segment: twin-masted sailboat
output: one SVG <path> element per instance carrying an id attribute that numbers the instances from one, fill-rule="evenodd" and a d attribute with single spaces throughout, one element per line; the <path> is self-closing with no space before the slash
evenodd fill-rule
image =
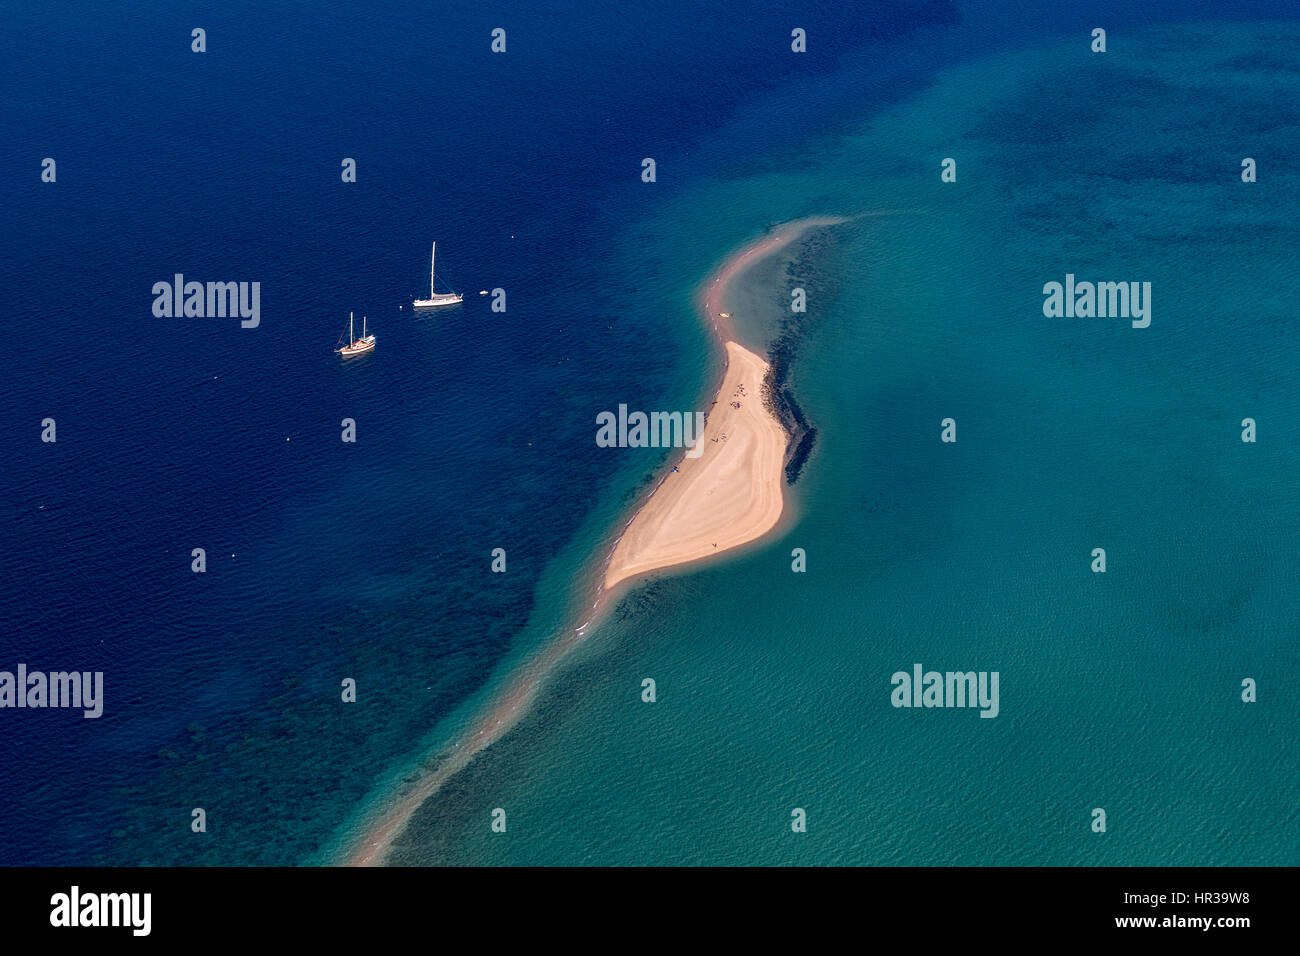
<path id="1" fill-rule="evenodd" d="M 353 338 L 353 313 L 349 315 L 348 344 L 335 349 L 337 354 L 347 357 L 371 351 L 375 348 L 376 340 L 374 334 L 366 334 L 366 319 L 363 315 L 363 336 L 359 339 Z M 340 336 L 340 343 L 343 337 Z"/>

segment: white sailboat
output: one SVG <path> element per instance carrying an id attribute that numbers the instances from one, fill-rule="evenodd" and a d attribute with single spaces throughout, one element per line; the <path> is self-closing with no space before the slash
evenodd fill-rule
<path id="1" fill-rule="evenodd" d="M 336 353 L 346 357 L 363 353 L 373 350 L 376 344 L 375 335 L 366 333 L 366 319 L 363 315 L 363 337 L 357 340 L 353 336 L 353 313 L 350 312 L 349 321 L 348 344 L 336 349 Z"/>
<path id="2" fill-rule="evenodd" d="M 422 300 L 418 299 L 413 301 L 413 307 L 418 308 L 430 308 L 454 304 L 462 302 L 463 297 L 453 292 L 445 294 L 437 294 L 434 285 L 434 264 L 436 252 L 436 241 L 431 248 L 430 297 Z"/>

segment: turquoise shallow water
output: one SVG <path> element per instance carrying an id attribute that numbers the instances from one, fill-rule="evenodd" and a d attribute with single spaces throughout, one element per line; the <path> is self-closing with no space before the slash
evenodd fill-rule
<path id="1" fill-rule="evenodd" d="M 393 862 L 544 863 L 1217 865 L 1296 863 L 1300 708 L 1289 688 L 1297 668 L 1297 383 L 1294 370 L 1297 174 L 1287 167 L 1296 128 L 1300 30 L 1271 25 L 1154 27 L 1125 38 L 1124 52 L 1095 57 L 1076 38 L 963 64 L 885 113 L 807 143 L 798 156 L 706 182 L 629 230 L 621 258 L 651 279 L 642 307 L 663 312 L 665 333 L 686 357 L 658 407 L 688 407 L 710 376 L 707 339 L 691 312 L 692 288 L 721 256 L 771 223 L 812 213 L 865 215 L 810 237 L 779 264 L 755 269 L 741 331 L 750 342 L 787 334 L 797 347 L 790 383 L 819 435 L 793 496 L 798 520 L 776 540 L 725 565 L 659 579 L 631 592 L 570 660 L 523 722 L 419 811 L 393 852 Z M 938 670 L 999 671 L 1001 714 L 989 721 L 972 710 L 891 708 L 889 675 L 917 662 Z M 1041 287 L 1071 271 L 1083 279 L 1152 282 L 1152 326 L 1133 330 L 1126 319 L 1045 319 Z M 575 579 L 627 500 L 613 493 L 549 573 L 551 583 Z M 536 610 L 522 644 L 534 645 L 565 626 L 573 608 L 556 599 Z M 809 314 L 793 324 L 785 308 L 793 285 L 809 290 Z M 1239 181 L 1240 157 L 1259 161 L 1260 183 Z M 940 183 L 939 161 L 957 158 L 958 183 Z M 957 419 L 958 443 L 939 442 L 940 419 Z M 791 548 L 807 549 L 808 573 L 790 572 Z M 1259 703 L 1241 703 L 1242 678 L 1258 681 Z M 793 807 L 808 810 L 808 833 L 790 832 Z M 1259 422 L 1259 442 L 1240 442 L 1242 418 Z M 640 702 L 642 678 L 658 681 L 658 703 Z M 1107 549 L 1107 573 L 1089 571 L 1094 547 Z M 1090 832 L 1093 807 L 1108 813 L 1107 833 Z M 507 833 L 491 832 L 489 812 L 507 810 Z M 628 460 L 626 476 L 654 465 Z"/>

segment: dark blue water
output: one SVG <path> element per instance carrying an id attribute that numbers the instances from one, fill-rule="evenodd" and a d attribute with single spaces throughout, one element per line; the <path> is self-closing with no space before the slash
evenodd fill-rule
<path id="1" fill-rule="evenodd" d="M 0 60 L 4 61 L 0 266 L 10 344 L 0 396 L 6 494 L 0 507 L 0 668 L 103 670 L 106 715 L 90 721 L 66 711 L 0 711 L 0 863 L 292 863 L 312 857 L 412 743 L 482 684 L 527 618 L 542 567 L 572 535 L 615 471 L 590 442 L 590 395 L 656 395 L 673 376 L 682 343 L 662 317 L 636 308 L 638 288 L 655 274 L 619 275 L 601 253 L 639 217 L 699 178 L 796 162 L 817 136 L 901 98 L 951 61 L 1095 25 L 1219 16 L 1212 4 L 1059 11 L 924 2 L 877 11 L 744 3 L 659 3 L 641 10 L 508 2 L 487 12 L 475 4 L 233 4 L 197 14 L 160 4 L 7 7 L 0 15 Z M 154 318 L 151 286 L 180 272 L 188 279 L 261 282 L 261 327 L 245 331 L 234 318 Z M 427 280 L 427 244 L 437 239 L 440 275 L 467 296 L 461 308 L 416 318 L 408 306 Z M 368 316 L 378 350 L 343 364 L 331 351 L 350 310 Z M 492 314 L 478 289 L 506 288 L 508 312 Z M 790 27 L 807 28 L 813 54 L 789 54 Z M 509 574 L 487 573 L 494 547 L 508 549 Z M 359 703 L 339 703 L 342 678 L 358 680 Z M 640 182 L 642 157 L 659 161 L 658 183 Z M 207 810 L 209 833 L 190 833 L 192 808 Z M 40 160 L 55 157 L 59 181 L 40 183 Z M 506 28 L 508 53 L 492 55 L 489 32 Z M 190 572 L 191 548 L 207 549 L 207 573 Z M 207 30 L 207 53 L 190 52 L 191 28 Z M 340 182 L 342 158 L 357 159 L 357 183 Z M 342 419 L 356 419 L 358 442 L 340 442 Z M 57 443 L 39 441 L 44 418 L 57 420 Z M 1285 13 L 1260 3 L 1233 16 Z"/>

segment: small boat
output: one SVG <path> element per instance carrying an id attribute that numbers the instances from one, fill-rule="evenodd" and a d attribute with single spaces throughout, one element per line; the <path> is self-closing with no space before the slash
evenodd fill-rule
<path id="1" fill-rule="evenodd" d="M 442 295 L 437 293 L 434 284 L 435 273 L 434 266 L 436 251 L 436 242 L 432 245 L 431 254 L 430 295 L 428 299 L 413 301 L 413 306 L 418 309 L 423 308 L 431 308 L 459 303 L 464 299 L 453 291 Z"/>
<path id="2" fill-rule="evenodd" d="M 373 350 L 376 344 L 375 335 L 366 333 L 366 319 L 363 315 L 363 336 L 359 339 L 353 339 L 353 313 L 350 313 L 348 339 L 348 344 L 336 349 L 335 352 L 345 357 L 364 353 Z"/>
<path id="3" fill-rule="evenodd" d="M 719 312 L 720 317 L 725 319 L 731 317 L 730 313 L 724 312 L 720 313 Z"/>
<path id="4" fill-rule="evenodd" d="M 481 290 L 478 295 L 487 295 L 489 291 L 485 290 Z"/>

